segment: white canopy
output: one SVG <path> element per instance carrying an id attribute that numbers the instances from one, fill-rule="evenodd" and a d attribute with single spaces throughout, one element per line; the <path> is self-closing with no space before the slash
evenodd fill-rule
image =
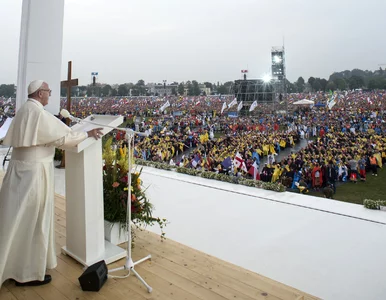
<path id="1" fill-rule="evenodd" d="M 302 99 L 302 100 L 297 101 L 292 104 L 294 105 L 314 105 L 314 101 L 306 99 Z"/>

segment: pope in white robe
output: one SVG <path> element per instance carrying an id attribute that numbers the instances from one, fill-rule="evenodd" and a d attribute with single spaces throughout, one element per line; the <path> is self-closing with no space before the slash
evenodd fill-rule
<path id="1" fill-rule="evenodd" d="M 12 279 L 20 283 L 45 280 L 46 269 L 55 268 L 57 264 L 55 247 L 54 228 L 54 170 L 53 159 L 56 147 L 73 147 L 90 136 L 97 138 L 101 136 L 100 128 L 85 132 L 74 132 L 60 120 L 42 108 L 48 103 L 50 92 L 47 83 L 39 80 L 31 83 L 28 89 L 29 98 L 16 114 L 4 139 L 3 144 L 13 147 L 12 155 L 2 185 L 0 193 L 0 288 L 5 280 Z"/>

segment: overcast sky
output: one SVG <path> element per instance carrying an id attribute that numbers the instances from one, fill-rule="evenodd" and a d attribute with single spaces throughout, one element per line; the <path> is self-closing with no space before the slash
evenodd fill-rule
<path id="1" fill-rule="evenodd" d="M 81 85 L 90 83 L 91 71 L 99 71 L 99 82 L 114 83 L 135 82 L 140 79 L 151 82 L 196 80 L 200 82 L 223 82 L 240 78 L 240 69 L 248 69 L 250 77 L 257 78 L 270 71 L 270 52 L 272 46 L 281 46 L 285 37 L 287 76 L 290 81 L 295 81 L 300 75 L 306 79 L 310 76 L 327 78 L 332 72 L 356 68 L 374 70 L 381 64 L 386 64 L 386 0 L 317 0 L 110 0 L 65 0 L 62 75 L 65 80 L 68 59 L 73 61 L 73 73 Z M 0 0 L 0 83 L 16 83 L 22 0 Z"/>

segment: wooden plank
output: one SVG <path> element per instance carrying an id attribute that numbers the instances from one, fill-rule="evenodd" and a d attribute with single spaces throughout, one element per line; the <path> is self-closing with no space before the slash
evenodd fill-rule
<path id="1" fill-rule="evenodd" d="M 9 289 L 16 298 L 16 299 L 21 300 L 43 300 L 43 298 L 30 287 L 18 287 L 14 285 L 11 287 L 9 287 Z"/>
<path id="2" fill-rule="evenodd" d="M 65 238 L 66 236 L 66 227 L 63 226 L 57 223 L 55 223 L 55 232 L 56 232 L 64 236 Z"/>
<path id="3" fill-rule="evenodd" d="M 51 284 L 48 284 L 43 286 L 31 287 L 32 291 L 33 290 L 40 296 L 44 299 L 46 300 L 50 299 L 55 300 L 74 300 L 69 298 L 68 298 L 65 296 L 59 291 Z"/>
<path id="4" fill-rule="evenodd" d="M 60 216 L 60 214 L 55 211 L 55 217 L 54 215 L 55 220 L 55 224 L 56 223 L 64 227 L 66 227 L 66 219 Z"/>
<path id="5" fill-rule="evenodd" d="M 274 281 L 266 281 L 265 278 L 221 260 L 182 245 L 176 242 L 168 240 L 161 243 L 157 237 L 151 236 L 154 234 L 146 232 L 146 240 L 143 239 L 143 233 L 139 233 L 136 244 L 146 248 L 179 264 L 181 264 L 196 271 L 204 276 L 215 276 L 219 274 L 224 274 L 230 278 L 237 281 L 253 287 L 257 286 L 266 293 L 276 296 L 282 299 L 296 299 L 302 292 Z M 205 256 L 205 259 L 197 259 L 201 256 Z M 220 280 L 219 278 L 215 277 L 216 279 Z"/>
<path id="6" fill-rule="evenodd" d="M 56 194 L 55 195 L 55 207 L 59 208 L 64 211 L 66 211 L 66 202 L 64 197 L 60 195 Z"/>
<path id="7" fill-rule="evenodd" d="M 136 270 L 145 281 L 155 290 L 160 291 L 166 296 L 170 299 L 181 300 L 192 300 L 203 299 L 189 293 L 180 287 L 174 284 L 175 279 L 162 276 L 163 275 L 152 273 L 142 267 L 146 264 L 145 263 L 141 266 L 136 266 Z M 140 284 L 138 280 L 134 277 L 130 280 L 136 281 Z M 207 299 L 219 299 L 217 298 L 204 298 Z M 220 298 L 223 299 L 225 298 Z"/>
<path id="8" fill-rule="evenodd" d="M 109 279 L 98 293 L 82 291 L 77 278 L 83 273 L 83 266 L 68 256 L 61 254 L 61 247 L 66 244 L 66 222 L 65 197 L 55 195 L 55 233 L 56 251 L 58 258 L 58 265 L 56 269 L 49 271 L 53 278 L 52 283 L 39 287 L 16 287 L 12 281 L 5 282 L 0 290 L 0 300 L 68 300 L 105 300 L 109 299 L 160 300 L 174 299 L 201 300 L 242 299 L 249 300 L 254 299 L 277 300 L 281 299 L 300 300 L 313 300 L 317 298 L 257 274 L 171 240 L 161 243 L 158 235 L 145 231 L 137 232 L 136 246 L 133 250 L 133 260 L 140 259 L 152 253 L 152 261 L 146 261 L 136 267 L 136 271 L 154 288 L 151 295 L 133 273 L 126 279 Z M 124 266 L 125 258 L 110 265 L 109 269 Z M 122 271 L 112 275 L 125 275 L 128 271 Z"/>
<path id="9" fill-rule="evenodd" d="M 4 287 L 3 286 L 0 290 L 0 300 L 17 300 L 17 299 L 8 288 Z"/>
<path id="10" fill-rule="evenodd" d="M 249 286 L 240 282 L 233 280 L 227 276 L 221 274 L 215 275 L 214 274 L 204 275 L 190 269 L 186 266 L 182 266 L 173 261 L 166 258 L 154 252 L 153 248 L 152 255 L 152 263 L 150 266 L 158 265 L 183 277 L 190 280 L 194 283 L 213 291 L 222 296 L 228 299 L 240 298 L 243 299 L 267 299 L 278 300 L 279 298 L 272 295 L 265 295 L 265 291 L 258 288 Z M 146 248 L 142 255 L 137 248 L 133 257 L 136 258 L 142 258 L 148 251 Z"/>

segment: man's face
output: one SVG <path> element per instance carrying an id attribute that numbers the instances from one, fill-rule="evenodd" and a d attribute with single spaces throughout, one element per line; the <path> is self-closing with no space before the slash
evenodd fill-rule
<path id="1" fill-rule="evenodd" d="M 47 83 L 43 83 L 42 87 L 39 90 L 39 98 L 42 105 L 45 106 L 48 104 L 49 98 L 51 94 L 51 90 L 50 90 L 48 85 Z"/>

